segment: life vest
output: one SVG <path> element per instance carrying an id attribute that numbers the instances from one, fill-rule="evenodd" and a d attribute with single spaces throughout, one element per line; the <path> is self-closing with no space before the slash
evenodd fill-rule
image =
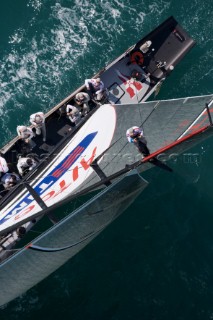
<path id="1" fill-rule="evenodd" d="M 131 63 L 134 64 L 142 65 L 144 62 L 144 57 L 143 53 L 139 50 L 138 50 L 136 51 L 135 51 L 131 54 L 130 59 Z"/>

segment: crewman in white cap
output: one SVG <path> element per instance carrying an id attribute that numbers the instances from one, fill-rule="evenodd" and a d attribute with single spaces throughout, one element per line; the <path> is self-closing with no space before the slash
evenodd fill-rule
<path id="1" fill-rule="evenodd" d="M 75 106 L 68 104 L 66 108 L 66 112 L 68 117 L 70 121 L 76 125 L 78 124 L 81 119 L 81 115 L 79 111 Z"/>
<path id="2" fill-rule="evenodd" d="M 75 101 L 77 104 L 81 109 L 81 111 L 80 109 L 82 115 L 85 116 L 90 110 L 88 102 L 89 102 L 90 98 L 88 94 L 84 92 L 81 92 L 77 93 L 75 97 Z"/>
<path id="3" fill-rule="evenodd" d="M 34 136 L 34 134 L 31 128 L 30 127 L 22 126 L 17 126 L 17 131 L 18 135 L 20 138 L 21 139 L 26 143 L 30 145 L 31 149 L 32 149 L 34 145 L 32 139 Z"/>
<path id="4" fill-rule="evenodd" d="M 1 156 L 0 157 L 0 178 L 1 176 L 1 175 L 8 172 L 9 170 L 6 160 Z"/>
<path id="5" fill-rule="evenodd" d="M 93 78 L 91 79 L 86 79 L 85 82 L 86 87 L 91 97 L 98 101 L 101 101 L 102 97 L 103 99 L 104 91 L 104 83 L 102 82 L 100 78 Z"/>
<path id="6" fill-rule="evenodd" d="M 136 126 L 134 126 L 130 128 L 126 131 L 126 136 L 128 140 L 130 143 L 134 143 L 138 150 L 143 156 L 144 157 L 148 156 L 150 154 L 149 150 L 147 146 L 147 142 L 143 134 L 143 130 L 140 128 Z"/>
<path id="7" fill-rule="evenodd" d="M 45 117 L 43 112 L 38 112 L 34 114 L 33 113 L 30 117 L 30 120 L 31 124 L 35 127 L 37 136 L 38 135 L 41 135 L 42 132 L 43 138 L 44 143 L 46 140 L 46 130 L 45 121 Z"/>
<path id="8" fill-rule="evenodd" d="M 17 168 L 20 175 L 23 176 L 29 171 L 31 171 L 37 164 L 37 163 L 33 158 L 29 157 L 20 157 L 17 164 Z"/>

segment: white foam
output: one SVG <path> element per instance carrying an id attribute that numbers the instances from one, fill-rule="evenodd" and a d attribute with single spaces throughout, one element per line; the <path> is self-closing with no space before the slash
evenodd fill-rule
<path id="1" fill-rule="evenodd" d="M 33 8 L 35 12 L 36 11 L 40 11 L 42 6 L 42 1 L 40 0 L 30 0 L 28 4 L 26 5 Z"/>
<path id="2" fill-rule="evenodd" d="M 10 36 L 9 41 L 9 43 L 13 44 L 17 44 L 21 42 L 23 40 L 25 31 L 23 29 L 20 29 L 16 30 L 14 34 Z"/>
<path id="3" fill-rule="evenodd" d="M 113 18 L 121 17 L 120 16 L 121 14 L 119 10 L 115 9 L 111 9 L 111 13 Z"/>
<path id="4" fill-rule="evenodd" d="M 21 79 L 26 78 L 31 79 L 31 78 L 27 70 L 23 67 L 21 67 L 18 71 L 17 69 L 17 73 L 18 79 Z"/>
<path id="5" fill-rule="evenodd" d="M 139 12 L 138 17 L 136 19 L 136 24 L 140 25 L 141 24 L 144 22 L 144 19 L 146 15 L 144 12 Z"/>
<path id="6" fill-rule="evenodd" d="M 26 122 L 31 111 L 37 111 L 38 107 L 44 111 L 52 107 L 62 99 L 67 91 L 67 94 L 83 83 L 84 78 L 92 75 L 112 58 L 112 52 L 119 47 L 115 40 L 120 35 L 127 37 L 126 31 L 125 18 L 128 26 L 130 23 L 129 19 L 135 22 L 135 18 L 141 19 L 141 15 L 133 8 L 129 4 L 125 4 L 121 1 L 102 1 L 95 3 L 85 0 L 76 0 L 71 8 L 63 6 L 59 3 L 55 3 L 50 9 L 48 18 L 51 23 L 46 20 L 38 20 L 39 15 L 33 17 L 29 22 L 28 29 L 19 28 L 10 36 L 9 41 L 11 48 L 10 52 L 4 56 L 0 64 L 1 91 L 0 92 L 0 107 L 3 113 L 10 113 L 11 108 L 25 111 L 25 116 Z M 32 7 L 37 13 L 42 10 L 42 4 L 41 0 L 29 0 L 28 5 Z M 17 112 L 17 117 L 13 121 L 19 123 L 23 122 L 24 116 L 21 112 Z M 7 132 L 8 124 L 7 119 L 5 116 L 3 125 Z M 70 80 L 70 73 L 76 75 Z M 15 135 L 15 126 L 11 130 Z M 131 23 L 134 29 L 138 27 Z"/>

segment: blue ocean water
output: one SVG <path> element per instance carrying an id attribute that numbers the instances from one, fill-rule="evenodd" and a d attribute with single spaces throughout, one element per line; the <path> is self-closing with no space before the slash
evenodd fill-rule
<path id="1" fill-rule="evenodd" d="M 170 163 L 175 173 L 171 174 L 156 169 L 154 181 L 126 212 L 86 248 L 59 270 L 25 294 L 0 310 L 0 319 L 57 319 L 61 317 L 65 319 L 113 319 L 143 319 L 147 320 L 174 319 L 213 319 L 213 253 L 212 182 L 213 175 L 212 164 L 213 156 L 212 152 L 213 142 L 210 138 L 190 151 L 198 156 L 196 161 L 191 161 L 181 157 Z M 176 1 L 114 0 L 98 1 L 78 0 L 28 0 L 14 1 L 10 0 L 2 4 L 0 14 L 1 39 L 0 44 L 0 106 L 1 146 L 16 134 L 16 126 L 28 122 L 29 114 L 39 110 L 47 110 L 83 83 L 84 79 L 92 75 L 172 14 L 197 42 L 196 46 L 177 67 L 162 88 L 157 98 L 162 99 L 183 97 L 192 95 L 213 94 L 213 22 L 212 17 L 213 3 L 209 0 L 203 2 L 183 0 Z"/>

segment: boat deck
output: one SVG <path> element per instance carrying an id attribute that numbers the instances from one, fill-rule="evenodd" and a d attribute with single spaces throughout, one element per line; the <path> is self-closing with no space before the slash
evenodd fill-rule
<path id="1" fill-rule="evenodd" d="M 129 64 L 129 56 L 122 59 L 115 64 L 114 67 L 109 69 L 105 71 L 101 78 L 105 85 L 108 90 L 108 99 L 109 103 L 114 104 L 122 104 L 137 103 L 142 100 L 147 93 L 150 88 L 151 81 L 150 80 L 143 68 L 136 64 Z M 137 80 L 133 78 L 133 74 L 137 72 L 140 78 Z"/>
<path id="2" fill-rule="evenodd" d="M 100 76 L 107 89 L 107 95 L 101 103 L 120 104 L 126 104 L 137 103 L 142 100 L 150 89 L 150 78 L 146 76 L 144 69 L 137 65 L 129 64 L 129 55 L 128 55 L 115 63 L 114 67 L 107 70 Z M 66 116 L 65 105 L 63 105 L 58 110 L 50 115 L 46 120 L 47 137 L 46 142 L 43 143 L 42 136 L 36 136 L 32 139 L 35 144 L 32 151 L 22 140 L 18 139 L 4 156 L 9 166 L 10 172 L 18 172 L 16 167 L 19 156 L 23 156 L 30 155 L 39 161 L 47 159 L 57 146 L 68 136 L 72 137 L 72 133 L 76 132 L 76 129 L 82 125 L 90 115 L 84 117 L 77 127 L 73 124 L 70 121 Z M 92 99 L 89 103 L 91 112 L 100 104 L 96 104 Z M 131 77 L 133 72 L 138 72 L 140 76 L 140 80 L 136 80 Z M 3 195 L 7 193 L 1 184 L 0 189 L 0 194 Z M 75 105 L 74 97 L 65 103 Z"/>

